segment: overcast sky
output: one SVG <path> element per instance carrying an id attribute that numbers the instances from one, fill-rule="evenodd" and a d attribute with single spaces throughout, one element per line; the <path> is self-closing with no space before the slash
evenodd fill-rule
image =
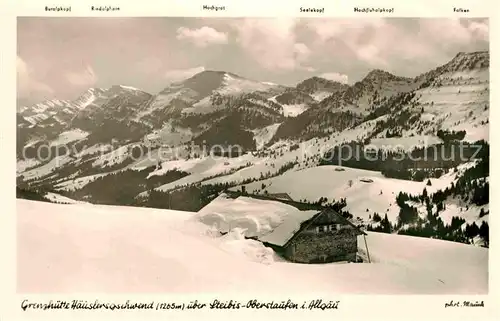
<path id="1" fill-rule="evenodd" d="M 433 18 L 420 19 L 398 18 L 383 19 L 337 18 L 293 19 L 289 18 L 263 19 L 254 18 L 236 19 L 194 18 L 18 18 L 17 80 L 19 100 L 26 104 L 50 98 L 72 99 L 90 87 L 108 87 L 115 84 L 134 86 L 152 93 L 158 92 L 172 81 L 195 73 L 204 69 L 229 71 L 251 79 L 291 85 L 315 75 L 351 83 L 358 81 L 372 69 L 383 69 L 398 75 L 412 77 L 447 62 L 460 51 L 489 50 L 489 25 L 486 19 L 455 19 Z"/>

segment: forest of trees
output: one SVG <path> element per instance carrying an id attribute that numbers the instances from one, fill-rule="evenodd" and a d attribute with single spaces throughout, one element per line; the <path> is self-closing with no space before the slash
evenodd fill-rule
<path id="1" fill-rule="evenodd" d="M 211 149 L 215 145 L 227 147 L 234 146 L 243 151 L 256 150 L 256 144 L 251 131 L 244 129 L 241 123 L 244 115 L 233 113 L 213 124 L 210 128 L 194 138 L 193 142 L 199 146 L 206 146 Z M 234 156 L 240 156 L 239 154 Z"/>
<path id="2" fill-rule="evenodd" d="M 168 171 L 162 175 L 154 175 L 147 179 L 149 174 L 155 170 L 155 165 L 141 170 L 137 170 L 129 169 L 107 174 L 97 178 L 90 182 L 80 189 L 73 191 L 60 191 L 61 194 L 73 199 L 84 200 L 97 204 L 118 205 L 130 206 L 135 204 L 134 198 L 140 193 L 174 181 L 189 175 L 189 173 L 174 169 Z"/>
<path id="3" fill-rule="evenodd" d="M 386 215 L 382 220 L 376 212 L 373 216 L 372 220 L 378 224 L 375 227 L 371 224 L 367 226 L 367 230 L 386 233 L 397 233 L 402 235 L 406 235 L 440 239 L 464 243 L 470 243 L 472 239 L 478 236 L 482 238 L 485 247 L 489 247 L 489 226 L 486 221 L 482 221 L 480 227 L 474 222 L 466 224 L 466 220 L 458 216 L 453 216 L 449 224 L 445 224 L 439 215 L 440 212 L 446 209 L 445 203 L 435 203 L 432 198 L 428 196 L 425 189 L 421 195 L 414 196 L 403 193 L 398 194 L 397 199 L 397 203 L 400 207 L 397 223 L 391 224 Z M 425 205 L 427 213 L 425 217 L 420 217 L 417 208 L 417 204 Z M 489 214 L 483 210 L 481 212 L 483 216 Z M 407 202 L 414 202 L 415 205 L 408 205 Z"/>
<path id="4" fill-rule="evenodd" d="M 466 224 L 464 229 L 461 228 L 466 221 L 462 218 L 457 216 L 453 217 L 450 224 L 445 224 L 438 214 L 447 208 L 445 201 L 448 197 L 455 197 L 460 199 L 469 203 L 471 205 L 464 205 L 465 210 L 474 205 L 480 206 L 489 203 L 488 182 L 483 185 L 474 185 L 470 183 L 460 183 L 444 190 L 440 190 L 429 196 L 425 188 L 420 195 L 414 196 L 405 193 L 401 193 L 397 196 L 396 201 L 400 209 L 398 217 L 398 222 L 393 226 L 392 231 L 397 231 L 401 234 L 437 238 L 459 242 L 468 243 L 476 236 L 480 236 L 488 247 L 489 242 L 489 227 L 487 221 L 482 221 L 481 225 L 477 226 L 475 222 Z M 424 205 L 427 212 L 426 218 L 419 217 L 417 207 L 409 205 L 407 202 L 412 202 Z M 470 176 L 466 175 L 459 179 L 460 182 L 469 182 Z M 481 218 L 489 213 L 481 209 L 478 218 Z M 475 170 L 471 169 L 469 173 Z"/>
<path id="5" fill-rule="evenodd" d="M 279 126 L 275 134 L 268 144 L 272 144 L 282 139 L 295 139 L 303 141 L 316 137 L 322 137 L 327 136 L 334 132 L 339 132 L 354 125 L 360 121 L 360 116 L 350 111 L 324 110 L 316 108 L 310 108 L 305 111 L 296 117 L 289 117 Z"/>
<path id="6" fill-rule="evenodd" d="M 425 187 L 420 195 L 412 195 L 401 192 L 397 195 L 396 200 L 399 210 L 397 221 L 392 225 L 385 214 L 383 220 L 377 212 L 372 217 L 372 221 L 376 223 L 367 226 L 367 230 L 389 233 L 397 232 L 399 234 L 442 239 L 465 243 L 470 243 L 472 239 L 479 236 L 483 240 L 484 246 L 489 247 L 489 226 L 487 221 L 482 221 L 479 227 L 475 222 L 469 223 L 459 216 L 453 216 L 450 223 L 445 224 L 439 214 L 446 209 L 446 201 L 452 199 L 461 204 L 460 210 L 469 210 L 469 206 L 482 206 L 489 203 L 489 151 L 482 155 L 487 156 L 478 160 L 476 164 L 466 169 L 461 173 L 456 181 L 444 189 L 439 189 L 430 195 Z M 477 218 L 481 218 L 490 213 L 481 208 Z M 426 212 L 425 218 L 420 215 L 418 209 L 422 205 Z"/>
<path id="7" fill-rule="evenodd" d="M 200 184 L 193 184 L 177 188 L 173 190 L 166 191 L 154 190 L 150 190 L 147 196 L 139 197 L 134 200 L 134 206 L 148 207 L 168 209 L 188 211 L 196 212 L 198 211 L 209 203 L 221 192 L 233 186 L 233 184 L 227 183 L 220 183 L 216 184 L 208 184 L 204 185 Z"/>
<path id="8" fill-rule="evenodd" d="M 353 141 L 342 145 L 337 146 L 325 154 L 320 161 L 320 165 L 337 165 L 368 170 L 379 171 L 386 177 L 409 180 L 422 181 L 428 178 L 439 178 L 444 172 L 461 164 L 476 159 L 484 159 L 489 158 L 489 144 L 484 141 L 479 141 L 472 144 L 453 142 L 416 148 L 409 152 L 365 148 L 364 143 Z"/>
<path id="9" fill-rule="evenodd" d="M 387 98 L 377 99 L 374 100 L 373 105 L 376 106 L 372 112 L 365 117 L 363 121 L 369 121 L 385 115 L 389 115 L 397 108 L 401 106 L 405 106 L 409 104 L 415 96 L 415 92 L 410 92 L 406 93 L 400 93 L 391 97 Z"/>
<path id="10" fill-rule="evenodd" d="M 38 190 L 28 190 L 17 187 L 16 188 L 16 198 L 31 200 L 36 201 L 50 202 L 50 200 L 45 197 L 46 193 L 46 191 L 37 189 Z"/>
<path id="11" fill-rule="evenodd" d="M 445 142 L 457 141 L 461 141 L 465 138 L 466 132 L 465 130 L 457 131 L 441 130 L 441 129 L 437 131 L 437 136 Z"/>
<path id="12" fill-rule="evenodd" d="M 298 164 L 294 161 L 285 163 L 274 172 L 261 173 L 260 178 L 248 178 L 241 181 L 223 182 L 223 183 L 201 184 L 203 182 L 229 173 L 220 174 L 208 177 L 198 183 L 184 185 L 168 191 L 150 190 L 147 196 L 139 197 L 134 201 L 137 206 L 172 209 L 190 211 L 198 211 L 212 201 L 220 193 L 234 187 L 278 176 L 291 169 Z M 244 166 L 232 170 L 234 171 L 241 170 Z M 263 190 L 265 195 L 267 191 Z"/>

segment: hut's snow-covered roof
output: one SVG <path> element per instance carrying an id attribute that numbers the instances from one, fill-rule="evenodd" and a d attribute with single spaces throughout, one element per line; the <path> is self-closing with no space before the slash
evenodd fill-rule
<path id="1" fill-rule="evenodd" d="M 237 198 L 231 198 L 223 194 L 215 199 L 197 213 L 196 218 L 207 225 L 214 226 L 221 232 L 227 232 L 235 228 L 240 228 L 245 229 L 245 236 L 250 237 L 255 237 L 261 241 L 270 243 L 275 245 L 282 246 L 300 229 L 301 223 L 310 219 L 320 211 L 316 210 L 308 210 L 302 211 L 293 206 L 278 201 L 264 200 L 241 196 Z"/>

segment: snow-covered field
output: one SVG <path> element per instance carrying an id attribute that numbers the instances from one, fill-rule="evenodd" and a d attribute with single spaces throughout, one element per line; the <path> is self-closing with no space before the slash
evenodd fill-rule
<path id="1" fill-rule="evenodd" d="M 318 102 L 333 94 L 331 92 L 319 91 L 309 95 L 314 98 Z"/>
<path id="2" fill-rule="evenodd" d="M 334 133 L 324 138 L 315 138 L 299 143 L 297 149 L 290 151 L 289 147 L 295 142 L 281 141 L 263 150 L 268 156 L 259 156 L 245 155 L 235 160 L 229 160 L 230 164 L 236 161 L 239 165 L 250 161 L 253 165 L 233 173 L 204 181 L 203 184 L 212 184 L 228 182 L 241 182 L 247 179 L 260 178 L 262 174 L 274 174 L 284 165 L 290 162 L 296 161 L 300 163 L 298 168 L 312 167 L 316 165 L 322 155 L 333 147 L 349 141 L 365 139 L 378 121 L 384 120 L 388 116 L 382 116 L 374 120 L 365 122 L 357 127 L 347 129 L 340 133 Z M 371 148 L 385 150 L 411 150 L 415 148 L 439 143 L 441 140 L 435 136 L 427 135 L 415 135 L 411 137 L 389 138 L 373 138 L 370 143 Z M 229 165 L 220 170 L 206 171 L 212 166 L 210 162 L 204 161 L 202 166 L 191 167 L 192 163 L 197 161 L 187 160 L 189 161 L 180 160 L 163 164 L 165 169 L 175 167 L 182 169 L 187 166 L 192 175 L 158 188 L 162 191 L 180 186 L 199 182 L 214 174 L 222 174 Z M 260 148 L 270 138 L 279 125 L 275 124 L 253 133 Z M 144 161 L 150 165 L 155 165 L 157 161 L 146 160 L 137 162 L 134 167 L 143 166 Z M 407 185 L 406 181 L 394 180 L 397 184 Z M 423 184 L 413 184 L 419 187 L 419 192 L 423 191 Z M 366 174 L 358 172 L 350 172 L 361 176 Z M 383 211 L 387 210 L 386 204 L 384 203 Z M 294 182 L 287 182 L 291 185 L 296 185 Z M 395 188 L 396 193 L 402 190 Z M 153 160 L 155 155 L 150 155 Z M 376 208 L 379 212 L 383 209 Z M 274 157 L 269 153 L 275 153 Z M 381 177 L 380 173 L 376 173 L 377 175 Z M 312 159 L 307 162 L 307 158 Z M 407 184 L 412 185 L 412 181 Z"/>
<path id="3" fill-rule="evenodd" d="M 33 158 L 29 158 L 31 159 L 26 159 L 18 160 L 16 166 L 16 173 L 18 174 L 24 172 L 29 169 L 37 166 L 41 164 L 41 162 Z"/>
<path id="4" fill-rule="evenodd" d="M 366 148 L 371 148 L 376 150 L 391 151 L 410 151 L 419 148 L 430 146 L 436 144 L 442 143 L 442 140 L 435 136 L 425 135 L 416 135 L 416 136 L 401 138 L 377 138 L 371 139 L 370 143 Z"/>
<path id="5" fill-rule="evenodd" d="M 62 156 L 58 156 L 54 158 L 48 162 L 38 167 L 33 168 L 26 171 L 22 172 L 25 180 L 35 179 L 43 177 L 50 174 L 58 168 L 72 161 L 71 157 L 64 155 Z"/>
<path id="6" fill-rule="evenodd" d="M 89 134 L 89 133 L 79 129 L 75 129 L 73 130 L 69 130 L 61 133 L 55 140 L 51 141 L 50 146 L 62 146 L 71 142 L 85 139 Z"/>
<path id="7" fill-rule="evenodd" d="M 252 130 L 256 142 L 256 146 L 258 150 L 262 149 L 265 145 L 267 143 L 272 139 L 281 123 L 277 123 L 265 127 L 260 129 Z"/>
<path id="8" fill-rule="evenodd" d="M 70 191 L 74 191 L 82 188 L 86 185 L 100 177 L 107 175 L 108 174 L 95 174 L 93 175 L 92 175 L 81 177 L 74 179 L 70 179 L 55 185 L 55 189 L 57 190 Z"/>
<path id="9" fill-rule="evenodd" d="M 387 214 L 389 220 L 395 222 L 400 210 L 396 203 L 396 196 L 401 192 L 417 195 L 421 194 L 425 188 L 430 195 L 439 189 L 443 190 L 454 182 L 458 173 L 450 172 L 437 179 L 430 178 L 431 186 L 426 185 L 427 181 L 421 182 L 386 178 L 380 172 L 337 166 L 321 166 L 295 171 L 288 171 L 282 175 L 261 181 L 254 182 L 246 185 L 246 190 L 250 193 L 257 192 L 263 194 L 262 185 L 265 185 L 265 190 L 270 193 L 287 193 L 295 200 L 317 201 L 321 197 L 327 197 L 329 201 L 334 200 L 338 201 L 342 198 L 346 198 L 347 204 L 346 209 L 355 217 L 359 217 L 366 221 L 375 213 L 382 215 Z M 447 212 L 445 221 L 451 220 L 451 216 L 459 216 L 460 212 L 455 205 L 456 212 L 450 212 L 453 207 Z M 476 218 L 470 217 L 473 221 L 478 219 L 479 209 L 476 209 Z M 465 164 L 459 167 L 461 171 L 471 164 Z"/>
<path id="10" fill-rule="evenodd" d="M 45 195 L 45 198 L 49 199 L 50 201 L 54 203 L 65 204 L 86 204 L 86 202 L 76 201 L 72 199 L 61 195 L 56 193 L 55 193 L 50 192 Z"/>
<path id="11" fill-rule="evenodd" d="M 231 159 L 219 157 L 206 157 L 194 159 L 163 162 L 160 169 L 151 173 L 150 176 L 165 174 L 167 171 L 175 169 L 185 171 L 191 173 L 191 175 L 182 178 L 173 182 L 158 187 L 157 190 L 166 191 L 176 187 L 199 182 L 207 178 L 217 175 L 227 174 L 249 164 L 255 159 L 250 155 L 243 155 L 243 156 Z"/>
<path id="12" fill-rule="evenodd" d="M 292 104 L 288 105 L 284 104 L 283 106 L 282 104 L 283 109 L 283 113 L 285 117 L 294 117 L 299 115 L 305 111 L 308 107 L 306 104 Z"/>
<path id="13" fill-rule="evenodd" d="M 221 238 L 208 226 L 196 220 L 195 213 L 139 208 L 104 206 L 85 204 L 61 205 L 23 200 L 17 200 L 17 291 L 24 293 L 117 292 L 218 292 L 235 293 L 255 292 L 268 293 L 314 292 L 374 294 L 485 294 L 488 290 L 488 249 L 463 244 L 429 239 L 374 233 L 368 233 L 367 240 L 373 263 L 304 265 L 285 262 L 257 241 L 243 239 L 237 229 Z M 359 241 L 360 250 L 364 248 L 364 241 Z"/>
<path id="14" fill-rule="evenodd" d="M 164 145 L 173 146 L 181 145 L 188 141 L 192 138 L 193 134 L 190 129 L 185 129 L 177 127 L 173 127 L 170 122 L 166 122 L 161 129 L 153 131 L 153 132 L 145 136 L 144 141 L 145 145 L 159 145 L 166 146 Z"/>
<path id="15" fill-rule="evenodd" d="M 92 164 L 93 167 L 110 167 L 114 165 L 123 163 L 126 159 L 130 157 L 129 149 L 131 145 L 126 145 L 118 148 L 108 153 L 99 156 Z"/>
<path id="16" fill-rule="evenodd" d="M 75 153 L 75 157 L 79 157 L 78 158 L 89 155 L 101 154 L 101 155 L 106 153 L 112 150 L 113 146 L 109 144 L 95 144 L 95 145 L 88 147 L 86 147 L 80 151 L 76 154 Z"/>
<path id="17" fill-rule="evenodd" d="M 489 119 L 489 70 L 485 70 L 473 71 L 465 73 L 461 72 L 449 73 L 442 74 L 439 78 L 440 86 L 425 88 L 417 91 L 418 101 L 424 108 L 425 112 L 433 115 L 435 123 L 439 123 L 441 127 L 450 130 L 466 130 L 466 135 L 465 140 L 472 141 L 483 139 L 489 141 L 489 133 L 488 126 L 480 123 L 485 122 Z"/>

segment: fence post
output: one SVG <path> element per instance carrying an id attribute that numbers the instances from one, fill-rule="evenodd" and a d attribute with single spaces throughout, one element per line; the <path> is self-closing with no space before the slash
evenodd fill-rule
<path id="1" fill-rule="evenodd" d="M 366 234 L 363 234 L 365 245 L 367 253 L 367 255 L 369 263 L 371 263 L 371 261 L 368 248 L 366 238 Z"/>

